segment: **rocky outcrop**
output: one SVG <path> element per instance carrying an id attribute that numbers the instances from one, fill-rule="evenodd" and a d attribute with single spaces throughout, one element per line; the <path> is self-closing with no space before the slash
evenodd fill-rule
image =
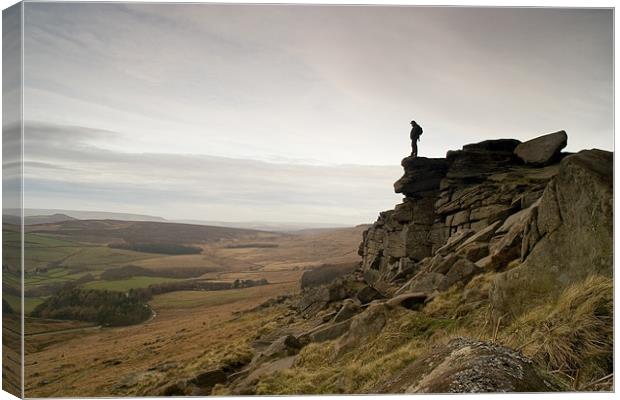
<path id="1" fill-rule="evenodd" d="M 453 273 L 446 281 L 442 280 L 449 271 L 445 262 L 438 270 L 436 263 L 431 271 L 429 258 L 454 252 L 466 260 L 477 265 L 467 269 L 473 272 L 487 268 L 501 269 L 520 256 L 515 250 L 522 238 L 521 230 L 496 236 L 495 232 L 510 217 L 531 207 L 542 194 L 545 187 L 558 170 L 558 164 L 542 167 L 526 166 L 514 153 L 520 142 L 512 139 L 498 139 L 467 145 L 457 151 L 449 151 L 445 159 L 405 158 L 402 163 L 406 174 L 395 184 L 395 191 L 405 195 L 404 201 L 392 210 L 382 212 L 377 221 L 364 235 L 360 251 L 363 258 L 362 269 L 366 282 L 378 287 L 383 282 L 404 282 L 414 276 L 418 275 L 417 284 L 411 281 L 410 290 L 434 290 L 440 287 L 444 289 L 454 283 L 455 276 L 469 278 L 471 274 Z M 459 270 L 465 266 L 464 261 L 457 264 Z"/>
<path id="2" fill-rule="evenodd" d="M 492 140 L 464 146 L 461 150 L 448 152 L 446 159 L 404 159 L 405 174 L 395 186 L 406 198 L 392 210 L 382 212 L 378 220 L 365 234 L 360 248 L 364 278 L 369 285 L 391 294 L 421 292 L 429 295 L 447 290 L 457 284 L 465 284 L 477 274 L 490 271 L 500 271 L 492 301 L 497 313 L 515 315 L 532 301 L 532 293 L 546 294 L 564 289 L 568 284 L 591 274 L 610 274 L 612 270 L 612 186 L 613 154 L 599 150 L 588 150 L 562 158 L 560 151 L 566 144 L 566 133 L 562 131 L 522 143 L 510 139 Z M 521 290 L 525 286 L 534 288 L 534 292 Z M 416 187 L 415 178 L 424 183 Z"/>
<path id="3" fill-rule="evenodd" d="M 561 150 L 566 147 L 568 138 L 565 131 L 554 132 L 520 144 L 514 150 L 515 155 L 528 164 L 540 166 L 549 164 L 559 159 Z"/>
<path id="4" fill-rule="evenodd" d="M 381 385 L 375 389 L 374 393 L 460 393 L 511 392 L 546 392 L 558 390 L 537 369 L 530 359 L 511 349 L 491 343 L 462 338 L 452 339 L 447 345 L 437 347 L 424 357 L 414 362 Z"/>

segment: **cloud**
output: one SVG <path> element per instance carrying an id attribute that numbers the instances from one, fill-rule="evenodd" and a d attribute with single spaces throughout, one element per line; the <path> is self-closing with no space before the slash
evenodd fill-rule
<path id="1" fill-rule="evenodd" d="M 391 192 L 390 183 L 398 178 L 401 172 L 398 166 L 379 167 L 375 166 L 343 165 L 327 166 L 277 163 L 199 155 L 189 155 L 115 152 L 103 149 L 94 144 L 117 133 L 84 127 L 28 122 L 25 133 L 25 201 L 28 208 L 84 208 L 84 204 L 105 210 L 150 213 L 170 218 L 236 220 L 242 216 L 256 220 L 347 223 L 354 224 L 371 221 L 381 209 L 390 208 L 399 198 Z"/>
<path id="2" fill-rule="evenodd" d="M 611 150 L 613 145 L 612 92 L 612 15 L 611 10 L 405 7 L 169 4 L 93 4 L 31 3 L 26 8 L 26 113 L 27 119 L 95 127 L 124 133 L 122 139 L 106 141 L 105 149 L 134 152 L 201 153 L 230 158 L 312 160 L 317 163 L 387 165 L 402 157 L 408 146 L 408 121 L 414 117 L 426 128 L 420 151 L 426 156 L 443 156 L 447 150 L 490 138 L 513 137 L 523 140 L 564 128 L 569 134 L 568 151 L 597 147 Z"/>

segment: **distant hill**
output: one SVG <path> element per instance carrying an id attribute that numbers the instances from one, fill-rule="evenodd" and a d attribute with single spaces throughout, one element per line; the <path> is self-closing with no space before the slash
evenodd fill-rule
<path id="1" fill-rule="evenodd" d="M 217 221 L 185 220 L 177 220 L 174 222 L 202 225 L 216 226 L 236 228 L 251 229 L 275 232 L 293 232 L 302 230 L 319 229 L 326 229 L 345 228 L 352 227 L 349 225 L 340 224 L 320 223 L 294 222 L 280 222 L 258 221 L 233 222 Z"/>
<path id="2" fill-rule="evenodd" d="M 25 216 L 24 221 L 25 225 L 30 225 L 52 223 L 66 221 L 76 219 L 64 214 L 57 213 L 50 215 L 41 215 Z M 15 215 L 11 215 L 5 214 L 3 217 L 3 221 L 4 223 L 16 225 L 20 224 L 20 217 Z"/>
<path id="3" fill-rule="evenodd" d="M 122 241 L 130 243 L 157 243 L 192 244 L 211 243 L 226 239 L 263 239 L 280 236 L 279 234 L 255 230 L 161 222 L 138 221 L 100 220 L 81 220 L 74 219 L 44 224 L 30 225 L 26 226 L 26 232 L 60 235 L 84 242 L 107 243 Z"/>
<path id="4" fill-rule="evenodd" d="M 64 214 L 58 213 L 57 214 L 47 215 L 25 216 L 25 224 L 28 225 L 54 223 L 66 221 L 76 220 L 77 219 Z"/>
<path id="5" fill-rule="evenodd" d="M 59 209 L 41 209 L 27 208 L 23 211 L 26 218 L 25 225 L 53 222 L 58 222 L 69 219 L 92 220 L 144 221 L 176 223 L 220 227 L 236 228 L 275 232 L 292 232 L 304 230 L 322 229 L 345 228 L 351 227 L 350 225 L 333 223 L 301 222 L 245 221 L 239 222 L 216 221 L 193 219 L 184 219 L 174 220 L 152 215 L 123 213 L 100 211 L 86 211 Z M 4 219 L 4 223 L 14 224 L 18 224 L 19 209 L 12 209 L 3 209 Z M 46 221 L 43 217 L 48 217 L 52 219 Z M 66 218 L 55 217 L 62 215 Z"/>
<path id="6" fill-rule="evenodd" d="M 64 210 L 66 209 L 41 209 L 27 208 L 23 210 L 26 217 L 61 215 L 75 219 L 93 220 L 97 219 L 101 220 L 106 219 L 126 221 L 144 221 L 165 222 L 167 219 L 157 216 L 145 215 L 141 214 L 121 213 L 114 212 L 96 211 Z M 19 209 L 3 209 L 3 214 L 15 215 L 19 215 Z"/>

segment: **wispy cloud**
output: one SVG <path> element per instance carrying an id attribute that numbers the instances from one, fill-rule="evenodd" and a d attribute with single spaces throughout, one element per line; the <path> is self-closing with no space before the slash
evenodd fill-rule
<path id="1" fill-rule="evenodd" d="M 105 150 L 94 144 L 116 133 L 83 127 L 54 125 L 28 122 L 26 126 L 25 158 L 25 201 L 28 208 L 83 208 L 87 206 L 121 211 L 149 213 L 177 219 L 213 219 L 234 221 L 239 219 L 347 223 L 354 224 L 371 221 L 380 210 L 391 207 L 399 198 L 390 191 L 389 183 L 397 179 L 401 171 L 399 166 L 367 166 L 351 165 L 329 166 L 275 163 L 199 155 L 184 155 L 160 153 L 133 153 Z"/>

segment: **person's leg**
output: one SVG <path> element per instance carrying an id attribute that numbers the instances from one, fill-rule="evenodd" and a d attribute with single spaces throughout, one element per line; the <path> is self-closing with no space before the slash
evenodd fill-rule
<path id="1" fill-rule="evenodd" d="M 412 151 L 411 156 L 416 157 L 417 157 L 417 143 L 416 141 L 412 141 Z"/>

